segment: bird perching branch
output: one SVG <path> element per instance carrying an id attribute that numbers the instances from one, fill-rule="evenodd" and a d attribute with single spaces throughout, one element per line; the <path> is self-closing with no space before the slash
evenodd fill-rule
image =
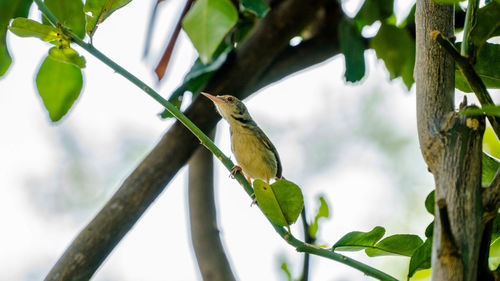
<path id="1" fill-rule="evenodd" d="M 449 40 L 438 31 L 434 31 L 431 35 L 454 59 L 459 69 L 475 94 L 479 101 L 482 106 L 495 105 L 484 83 L 475 70 L 473 66 L 467 58 L 461 55 L 459 51 L 455 47 L 451 41 Z M 494 131 L 500 140 L 500 117 L 488 115 L 488 119 Z"/>
<path id="2" fill-rule="evenodd" d="M 157 188 L 152 191 L 143 191 L 139 193 L 136 189 L 131 193 L 119 194 L 120 190 L 108 202 L 90 224 L 86 227 L 89 231 L 82 232 L 60 258 L 44 280 L 88 280 L 93 274 L 111 251 L 144 211 L 147 206 L 136 205 L 143 198 L 134 198 L 146 196 L 145 192 L 153 192 L 153 195 L 147 195 L 149 203 L 161 192 L 162 188 Z M 221 161 L 228 171 L 232 171 L 234 164 L 212 141 L 208 136 L 185 115 L 150 87 L 138 78 L 110 59 L 90 44 L 86 43 L 67 28 L 62 25 L 41 0 L 34 0 L 41 11 L 51 24 L 61 29 L 72 41 L 97 58 L 128 80 L 137 86 L 156 101 L 162 105 L 195 136 L 199 139 L 200 143 L 206 147 Z M 300 241 L 284 228 L 275 224 L 270 221 L 276 232 L 289 244 L 295 247 L 298 251 L 318 255 L 342 263 L 359 270 L 369 276 L 382 280 L 392 280 L 397 281 L 397 279 L 381 271 L 362 263 L 327 249 L 320 248 Z M 137 212 L 132 213 L 133 218 L 122 219 L 125 226 L 115 230 L 110 218 L 116 219 L 116 209 L 122 210 L 124 201 L 133 197 L 133 208 L 138 208 Z M 152 157 L 152 152 L 126 181 L 139 181 L 135 184 L 140 185 L 144 179 L 138 179 L 134 177 L 135 173 L 140 173 L 150 164 L 162 161 Z M 236 173 L 235 178 L 243 187 L 250 197 L 253 192 L 252 188 L 241 173 Z M 97 237 L 89 237 L 92 233 L 91 229 L 106 233 L 107 239 L 91 239 Z M 148 171 L 152 178 L 162 177 L 155 171 Z M 295 1 L 294 5 L 299 5 L 301 1 Z"/>

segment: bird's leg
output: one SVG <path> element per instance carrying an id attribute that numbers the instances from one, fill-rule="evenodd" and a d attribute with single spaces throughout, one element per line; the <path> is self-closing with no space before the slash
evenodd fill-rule
<path id="1" fill-rule="evenodd" d="M 240 166 L 236 165 L 235 165 L 231 171 L 230 176 L 230 177 L 234 178 L 234 175 L 238 172 L 240 172 L 244 177 L 250 185 L 251 187 L 252 185 L 251 179 L 244 174 L 242 168 Z"/>
<path id="2" fill-rule="evenodd" d="M 230 175 L 230 177 L 234 178 L 234 175 L 238 172 L 239 172 L 243 175 L 244 175 L 241 167 L 237 165 L 235 165 L 232 169 Z"/>

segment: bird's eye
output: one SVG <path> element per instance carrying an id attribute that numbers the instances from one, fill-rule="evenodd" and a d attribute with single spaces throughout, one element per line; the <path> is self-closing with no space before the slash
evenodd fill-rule
<path id="1" fill-rule="evenodd" d="M 227 97 L 227 101 L 232 102 L 233 101 L 233 97 Z"/>

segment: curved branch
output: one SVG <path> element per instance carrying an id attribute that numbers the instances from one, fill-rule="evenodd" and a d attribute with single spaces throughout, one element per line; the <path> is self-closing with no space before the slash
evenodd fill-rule
<path id="1" fill-rule="evenodd" d="M 188 191 L 190 228 L 191 239 L 199 269 L 203 280 L 207 281 L 222 280 L 232 281 L 236 280 L 233 274 L 222 244 L 217 226 L 215 200 L 214 201 L 213 160 L 212 153 L 207 149 L 199 147 L 189 161 Z M 214 131 L 209 134 L 209 138 L 213 139 Z"/>
<path id="2" fill-rule="evenodd" d="M 45 280 L 89 280 L 102 262 L 177 172 L 185 163 L 198 145 L 196 137 L 213 152 L 230 171 L 233 166 L 232 161 L 223 154 L 204 133 L 212 129 L 219 118 L 206 99 L 198 99 L 193 102 L 184 115 L 152 89 L 137 78 L 65 28 L 60 26 L 75 42 L 136 85 L 168 109 L 178 120 L 162 138 L 160 142 L 139 166 L 126 180 L 120 188 L 97 215 L 75 239 L 48 274 Z M 315 10 L 319 8 L 323 1 L 312 1 L 308 3 L 298 0 L 288 0 L 271 12 L 260 22 L 244 44 L 236 51 L 235 56 L 224 65 L 209 82 L 207 88 L 222 90 L 235 90 L 237 96 L 248 95 L 248 89 L 259 80 L 258 76 L 281 50 L 280 46 L 286 46 L 293 35 L 301 31 L 305 25 L 313 20 Z M 270 222 L 279 235 L 299 251 L 322 256 L 350 266 L 380 280 L 397 280 L 387 274 L 360 262 L 326 249 L 315 247 L 296 239 L 282 227 Z M 54 25 L 60 25 L 41 0 L 34 0 Z M 249 195 L 254 192 L 243 176 L 238 173 L 235 177 Z M 261 40 L 275 41 L 277 48 L 263 51 L 264 47 L 274 47 L 272 43 Z M 241 77 L 235 81 L 230 78 L 235 78 L 235 72 Z M 221 79 L 221 72 L 227 74 L 225 79 Z M 267 25 L 272 30 L 266 30 Z"/>
<path id="3" fill-rule="evenodd" d="M 46 280 L 88 280 L 118 243 L 160 193 L 177 172 L 187 161 L 193 152 L 199 145 L 197 138 L 177 120 L 150 153 L 124 182 L 118 190 L 95 217 L 78 235 L 57 262 L 46 277 Z M 219 93 L 224 92 L 244 97 L 250 94 L 249 90 L 258 80 L 258 76 L 274 59 L 279 52 L 288 45 L 289 40 L 298 33 L 313 19 L 314 13 L 320 6 L 322 1 L 287 0 L 279 4 L 260 21 L 246 40 L 235 53 L 208 83 L 206 91 Z M 186 116 L 205 133 L 211 130 L 220 118 L 208 100 L 197 98 L 186 111 Z M 43 3 L 37 0 L 37 4 L 42 8 Z M 75 39 L 76 43 L 86 45 L 84 43 Z M 48 17 L 56 23 L 57 19 Z M 143 88 L 150 94 L 149 88 Z"/>

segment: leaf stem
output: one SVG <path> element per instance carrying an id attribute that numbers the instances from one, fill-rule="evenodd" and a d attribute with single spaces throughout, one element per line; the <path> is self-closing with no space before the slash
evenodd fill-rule
<path id="1" fill-rule="evenodd" d="M 473 66 L 468 59 L 460 54 L 451 41 L 450 41 L 442 34 L 438 31 L 434 31 L 431 35 L 454 59 L 459 69 L 475 94 L 481 105 L 482 106 L 495 105 L 484 83 L 475 70 Z M 489 121 L 498 138 L 500 138 L 500 117 L 495 116 L 487 115 Z M 461 44 L 464 45 L 465 41 Z"/>
<path id="2" fill-rule="evenodd" d="M 475 57 L 475 50 L 474 45 L 470 37 L 472 31 L 476 23 L 476 15 L 479 3 L 479 0 L 468 0 L 468 7 L 466 12 L 466 16 L 465 20 L 464 27 L 463 41 L 461 45 L 461 55 L 468 59 Z"/>
<path id="3" fill-rule="evenodd" d="M 110 67 L 115 71 L 137 86 L 156 101 L 162 105 L 178 120 L 183 124 L 200 140 L 201 144 L 208 148 L 223 164 L 231 172 L 235 164 L 212 142 L 212 140 L 205 134 L 190 120 L 178 109 L 141 80 L 110 59 L 90 44 L 86 43 L 67 28 L 61 25 L 56 17 L 50 11 L 41 0 L 34 0 L 43 14 L 44 14 L 51 24 L 59 28 L 78 45 Z M 381 280 L 392 280 L 397 281 L 397 279 L 379 270 L 362 263 L 329 250 L 320 248 L 303 242 L 297 239 L 288 231 L 284 228 L 269 221 L 272 225 L 277 233 L 289 244 L 295 247 L 297 251 L 309 253 L 325 257 L 342 263 L 359 270 L 368 275 Z M 253 189 L 241 173 L 234 174 L 236 180 L 241 184 L 250 197 L 253 193 Z"/>

